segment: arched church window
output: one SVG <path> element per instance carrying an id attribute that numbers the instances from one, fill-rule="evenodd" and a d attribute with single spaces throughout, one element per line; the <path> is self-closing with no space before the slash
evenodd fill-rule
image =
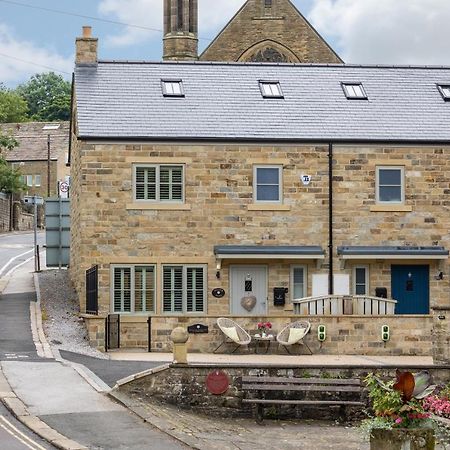
<path id="1" fill-rule="evenodd" d="M 285 55 L 276 49 L 271 47 L 267 47 L 260 50 L 255 53 L 248 58 L 248 61 L 255 62 L 275 62 L 277 63 L 290 62 L 289 58 Z"/>

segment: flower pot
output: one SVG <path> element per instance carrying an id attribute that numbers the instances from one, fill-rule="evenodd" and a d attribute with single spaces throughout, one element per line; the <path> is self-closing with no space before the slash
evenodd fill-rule
<path id="1" fill-rule="evenodd" d="M 370 439 L 370 449 L 373 450 L 431 450 L 435 449 L 435 437 L 434 430 L 430 428 L 400 428 L 389 430 L 381 429 L 373 429 Z"/>

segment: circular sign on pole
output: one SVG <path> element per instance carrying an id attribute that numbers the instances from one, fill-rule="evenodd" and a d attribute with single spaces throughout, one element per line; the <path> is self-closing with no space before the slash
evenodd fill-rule
<path id="1" fill-rule="evenodd" d="M 69 187 L 68 183 L 64 182 L 61 182 L 59 188 L 60 186 L 60 191 L 63 193 L 67 193 L 69 191 Z"/>
<path id="2" fill-rule="evenodd" d="M 224 393 L 228 390 L 229 386 L 229 379 L 228 375 L 224 372 L 220 370 L 214 370 L 213 372 L 209 373 L 206 379 L 206 386 L 208 391 L 214 395 L 220 395 Z"/>

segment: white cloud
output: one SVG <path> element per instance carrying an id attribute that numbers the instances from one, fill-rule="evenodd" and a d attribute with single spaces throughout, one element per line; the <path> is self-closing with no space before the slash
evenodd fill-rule
<path id="1" fill-rule="evenodd" d="M 20 40 L 15 37 L 11 28 L 4 24 L 0 23 L 0 80 L 6 84 L 15 84 L 26 80 L 33 74 L 52 70 L 56 72 L 58 70 L 67 72 L 66 79 L 73 70 L 74 62 L 74 57 L 73 55 L 68 58 L 65 58 L 55 52 L 52 52 L 31 42 Z"/>
<path id="2" fill-rule="evenodd" d="M 152 40 L 162 40 L 163 18 L 163 0 L 101 0 L 99 7 L 100 14 L 113 17 L 117 20 L 121 22 L 148 28 L 153 30 L 147 30 L 131 27 L 125 27 L 122 33 L 107 37 L 107 44 L 114 46 L 129 46 Z M 225 25 L 226 21 L 244 4 L 245 0 L 199 0 L 199 34 L 200 38 L 213 38 L 220 27 Z"/>
<path id="3" fill-rule="evenodd" d="M 423 64 L 437 64 L 441 65 L 450 63 L 450 53 L 447 48 L 450 37 L 450 10 L 447 0 L 314 0 L 314 5 L 309 17 L 314 26 L 323 34 L 336 40 L 340 56 L 348 63 Z"/>

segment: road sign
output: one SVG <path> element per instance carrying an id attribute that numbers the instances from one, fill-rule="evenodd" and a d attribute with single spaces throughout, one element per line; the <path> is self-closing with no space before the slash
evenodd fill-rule
<path id="1" fill-rule="evenodd" d="M 59 186 L 61 193 L 67 193 L 69 190 L 69 184 L 66 182 L 61 182 Z"/>

